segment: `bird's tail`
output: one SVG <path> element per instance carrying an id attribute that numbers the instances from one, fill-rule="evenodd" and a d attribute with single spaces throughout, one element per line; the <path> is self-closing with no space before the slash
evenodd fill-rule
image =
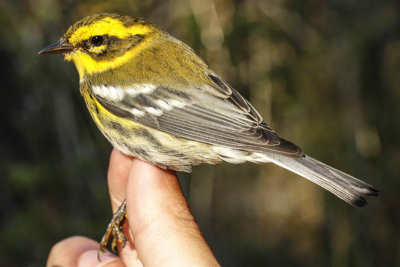
<path id="1" fill-rule="evenodd" d="M 338 170 L 310 157 L 305 155 L 302 157 L 296 158 L 292 158 L 279 155 L 269 154 L 263 154 L 255 152 L 260 156 L 265 158 L 265 160 L 276 164 L 297 174 L 315 183 L 334 194 L 348 203 L 358 207 L 361 207 L 367 204 L 366 200 L 362 197 L 367 196 L 376 196 L 380 192 L 370 185 L 356 178 Z"/>

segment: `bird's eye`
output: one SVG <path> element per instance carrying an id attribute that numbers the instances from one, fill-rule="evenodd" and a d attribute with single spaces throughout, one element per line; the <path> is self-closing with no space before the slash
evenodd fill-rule
<path id="1" fill-rule="evenodd" d="M 93 36 L 90 41 L 92 45 L 96 46 L 100 46 L 104 44 L 104 37 L 100 35 L 95 35 L 97 36 Z"/>

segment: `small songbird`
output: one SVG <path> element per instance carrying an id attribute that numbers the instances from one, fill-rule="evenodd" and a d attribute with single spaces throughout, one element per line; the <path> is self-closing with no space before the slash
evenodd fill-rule
<path id="1" fill-rule="evenodd" d="M 74 61 L 80 77 L 80 91 L 93 119 L 101 131 L 114 147 L 123 153 L 146 161 L 163 168 L 179 171 L 190 172 L 193 165 L 204 163 L 214 164 L 223 161 L 234 163 L 253 162 L 272 162 L 297 174 L 319 185 L 350 204 L 360 207 L 366 204 L 364 196 L 375 196 L 379 192 L 368 184 L 304 154 L 298 146 L 281 138 L 265 123 L 260 115 L 249 102 L 217 74 L 212 71 L 188 46 L 154 25 L 137 18 L 115 14 L 97 14 L 83 19 L 75 23 L 59 41 L 41 50 L 39 54 L 64 54 L 66 61 Z M 121 228 L 126 212 L 124 202 L 114 216 L 101 243 L 101 251 L 107 245 L 111 237 L 115 237 L 111 246 L 115 247 L 117 241 L 126 243 L 126 239 Z"/>

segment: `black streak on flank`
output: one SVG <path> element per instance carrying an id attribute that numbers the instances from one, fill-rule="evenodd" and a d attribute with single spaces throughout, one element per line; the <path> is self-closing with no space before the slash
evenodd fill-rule
<path id="1" fill-rule="evenodd" d="M 162 146 L 160 142 L 147 130 L 143 128 L 141 129 L 135 129 L 135 135 L 138 136 L 144 137 L 146 139 L 152 144 L 155 146 L 161 147 Z"/>
<path id="2" fill-rule="evenodd" d="M 144 149 L 135 147 L 131 147 L 132 151 L 135 151 L 136 153 L 137 154 L 144 158 L 149 158 L 149 155 Z"/>
<path id="3" fill-rule="evenodd" d="M 109 121 L 109 126 L 118 132 L 123 134 L 125 131 L 125 129 L 121 126 L 122 125 L 116 122 Z"/>

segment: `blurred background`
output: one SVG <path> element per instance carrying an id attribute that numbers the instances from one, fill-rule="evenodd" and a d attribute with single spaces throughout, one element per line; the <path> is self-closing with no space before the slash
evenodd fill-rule
<path id="1" fill-rule="evenodd" d="M 141 17 L 160 26 L 189 45 L 219 74 L 254 104 L 269 125 L 283 137 L 301 146 L 308 154 L 370 183 L 381 190 L 381 195 L 363 209 L 354 208 L 306 180 L 271 164 L 255 164 L 204 166 L 195 167 L 192 174 L 185 178 L 191 209 L 213 251 L 224 266 L 400 266 L 400 137 L 400 5 L 398 1 L 270 0 L 152 0 L 128 1 L 26 0 L 22 1 L 2 0 L 0 4 L 0 69 L 1 77 L 0 122 L 0 266 L 43 266 L 53 243 L 72 235 L 86 235 L 99 241 L 111 216 L 106 181 L 109 154 L 112 149 L 90 118 L 79 92 L 78 76 L 74 66 L 63 61 L 62 56 L 40 56 L 36 53 L 43 47 L 58 40 L 73 22 L 85 16 L 101 12 L 114 12 Z"/>

